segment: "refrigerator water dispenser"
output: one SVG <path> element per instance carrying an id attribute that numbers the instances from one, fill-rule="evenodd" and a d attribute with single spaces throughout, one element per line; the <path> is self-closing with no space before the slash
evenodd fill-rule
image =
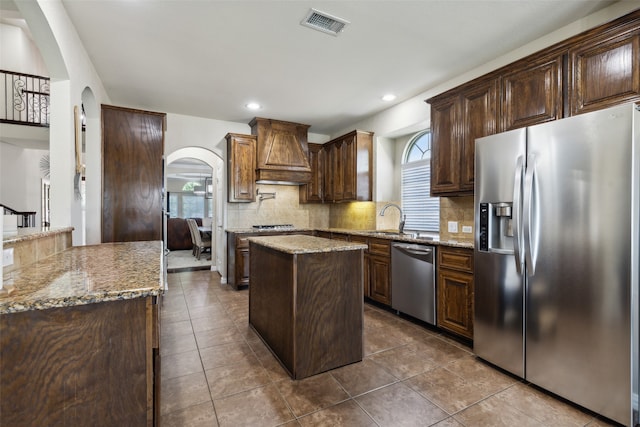
<path id="1" fill-rule="evenodd" d="M 481 251 L 492 251 L 503 253 L 513 253 L 513 233 L 512 202 L 499 202 L 497 203 L 480 203 L 480 209 L 479 246 Z"/>

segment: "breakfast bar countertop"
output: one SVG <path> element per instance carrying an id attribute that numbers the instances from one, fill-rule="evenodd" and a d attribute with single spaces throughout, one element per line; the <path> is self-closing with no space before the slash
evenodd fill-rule
<path id="1" fill-rule="evenodd" d="M 3 233 L 3 241 L 5 245 L 18 242 L 37 239 L 48 236 L 52 236 L 73 231 L 73 227 L 33 227 L 29 228 L 19 228 L 15 231 Z"/>
<path id="2" fill-rule="evenodd" d="M 56 307 L 64 307 L 160 295 L 164 287 L 162 241 L 147 241 L 141 242 L 107 243 L 98 245 L 73 247 L 14 271 L 5 278 L 2 285 L 14 287 L 13 292 L 8 295 L 0 296 L 0 315 L 35 310 L 41 310 Z"/>

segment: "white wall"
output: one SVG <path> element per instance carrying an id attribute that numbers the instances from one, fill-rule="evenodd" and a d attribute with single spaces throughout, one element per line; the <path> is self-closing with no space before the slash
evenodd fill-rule
<path id="1" fill-rule="evenodd" d="M 22 211 L 36 211 L 36 224 L 41 225 L 40 189 L 41 177 L 39 166 L 40 157 L 48 153 L 48 145 L 42 142 L 43 138 L 48 138 L 48 131 L 43 128 L 29 127 L 25 130 L 21 130 L 26 126 L 3 124 L 0 129 L 0 202 L 14 209 Z M 34 43 L 21 27 L 7 24 L 0 22 L 0 69 L 42 76 L 49 76 L 43 59 Z M 4 99 L 4 85 L 0 89 L 0 99 Z M 47 148 L 45 150 L 33 148 L 35 147 Z M 24 145 L 19 146 L 12 143 L 19 143 Z M 20 148 L 23 146 L 29 149 Z"/>
<path id="2" fill-rule="evenodd" d="M 51 80 L 51 114 L 50 137 L 51 172 L 51 226 L 74 226 L 73 245 L 85 243 L 84 227 L 90 228 L 94 232 L 86 237 L 87 243 L 96 243 L 95 230 L 99 230 L 100 217 L 95 215 L 86 215 L 86 226 L 83 221 L 81 200 L 75 200 L 73 184 L 75 169 L 75 153 L 73 105 L 81 105 L 83 91 L 89 86 L 97 105 L 111 102 L 60 0 L 22 0 L 15 3 L 21 14 L 26 20 L 35 42 L 45 61 Z M 101 183 L 93 179 L 87 182 L 87 193 L 100 191 Z M 87 198 L 87 211 L 95 212 L 95 198 Z M 89 136 L 88 144 L 96 144 L 94 131 Z M 91 150 L 93 156 L 98 155 L 98 150 Z M 95 165 L 97 159 L 86 159 Z"/>
<path id="3" fill-rule="evenodd" d="M 30 38 L 21 27 L 2 23 L 0 23 L 0 56 L 0 69 L 17 72 L 42 76 L 48 76 L 48 71 L 44 61 L 38 49 Z"/>
<path id="4" fill-rule="evenodd" d="M 41 226 L 41 180 L 43 176 L 40 170 L 40 161 L 43 156 L 48 154 L 48 150 L 30 149 L 25 149 L 13 145 L 0 142 L 0 168 L 3 178 L 0 182 L 0 202 L 13 209 L 20 211 L 36 211 L 36 225 Z"/>

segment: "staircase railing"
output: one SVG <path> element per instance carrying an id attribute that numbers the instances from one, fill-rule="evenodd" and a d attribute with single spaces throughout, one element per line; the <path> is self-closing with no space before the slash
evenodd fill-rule
<path id="1" fill-rule="evenodd" d="M 35 218 L 36 212 L 18 211 L 2 204 L 0 204 L 0 208 L 3 208 L 3 215 L 14 215 L 18 216 L 17 221 L 18 219 L 18 227 L 21 228 L 31 227 L 35 227 Z"/>
<path id="2" fill-rule="evenodd" d="M 6 123 L 48 127 L 50 122 L 50 114 L 49 105 L 50 97 L 49 93 L 50 89 L 50 79 L 46 77 L 8 71 L 0 70 L 0 100 L 4 100 L 0 106 L 0 123 Z"/>

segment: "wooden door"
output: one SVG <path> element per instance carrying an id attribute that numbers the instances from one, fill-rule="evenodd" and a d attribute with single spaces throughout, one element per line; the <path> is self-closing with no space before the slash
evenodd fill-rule
<path id="1" fill-rule="evenodd" d="M 235 279 L 236 286 L 244 286 L 249 284 L 250 276 L 250 252 L 248 247 L 246 248 L 241 248 L 236 250 L 236 266 Z"/>
<path id="2" fill-rule="evenodd" d="M 537 124 L 562 118 L 563 114 L 563 94 L 562 90 L 563 82 L 562 75 L 563 71 L 562 62 L 562 55 L 555 55 L 532 64 L 528 64 L 525 68 L 519 68 L 507 73 L 502 77 L 501 94 L 502 105 L 501 114 L 501 132 Z"/>
<path id="3" fill-rule="evenodd" d="M 102 233 L 102 242 L 116 242 L 162 240 L 163 182 L 163 162 L 165 114 L 104 105 L 102 105 L 103 156 Z"/>
<path id="4" fill-rule="evenodd" d="M 438 326 L 449 331 L 471 339 L 473 338 L 473 275 L 453 270 L 441 269 L 438 276 L 438 301 L 437 308 Z"/>
<path id="5" fill-rule="evenodd" d="M 341 164 L 339 157 L 341 155 L 341 151 L 338 147 L 336 143 L 330 143 L 325 145 L 323 150 L 325 154 L 323 189 L 323 200 L 326 202 L 333 202 L 337 200 L 336 193 L 336 188 L 342 185 L 342 181 L 341 174 L 338 173 L 337 170 Z"/>
<path id="6" fill-rule="evenodd" d="M 343 139 L 342 148 L 343 156 L 342 154 L 343 164 L 342 170 L 343 184 L 342 200 L 347 201 L 353 201 L 357 200 L 357 144 L 356 133 L 348 135 Z"/>
<path id="7" fill-rule="evenodd" d="M 370 255 L 369 259 L 370 277 L 370 288 L 369 290 L 370 298 L 374 300 L 387 305 L 391 305 L 391 297 L 390 260 L 389 258 L 376 255 Z"/>
<path id="8" fill-rule="evenodd" d="M 309 155 L 309 162 L 311 169 L 311 181 L 307 184 L 300 186 L 300 193 L 299 195 L 300 203 L 304 203 L 323 202 L 323 188 L 324 166 L 324 152 L 322 144 L 308 143 Z"/>
<path id="9" fill-rule="evenodd" d="M 615 36 L 604 36 L 597 40 L 589 40 L 570 50 L 570 92 L 571 114 L 573 115 L 605 108 L 626 102 L 636 101 L 640 100 L 640 28 L 632 31 L 627 31 Z"/>
<path id="10" fill-rule="evenodd" d="M 228 152 L 228 202 L 254 202 L 256 198 L 256 137 L 252 135 L 226 134 Z"/>
<path id="11" fill-rule="evenodd" d="M 340 201 L 344 200 L 344 143 L 341 139 L 332 144 L 334 146 L 332 171 L 333 177 L 333 191 L 334 201 Z"/>
<path id="12" fill-rule="evenodd" d="M 496 133 L 497 111 L 496 107 L 497 83 L 496 79 L 491 80 L 477 84 L 463 91 L 461 100 L 462 116 L 462 124 L 460 146 L 460 162 L 459 191 L 472 193 L 474 189 L 475 140 L 475 139 Z"/>
<path id="13" fill-rule="evenodd" d="M 460 146 L 458 136 L 457 122 L 459 102 L 459 95 L 455 95 L 438 101 L 431 104 L 432 147 L 431 170 L 431 196 L 454 192 L 459 190 L 460 152 Z"/>

